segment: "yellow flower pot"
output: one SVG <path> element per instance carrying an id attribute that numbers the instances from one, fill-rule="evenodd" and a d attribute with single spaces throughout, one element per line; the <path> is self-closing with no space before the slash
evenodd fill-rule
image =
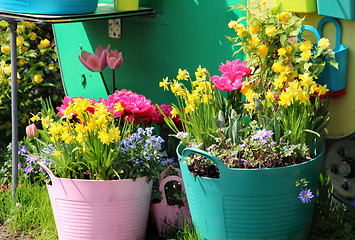
<path id="1" fill-rule="evenodd" d="M 118 11 L 135 11 L 139 9 L 139 0 L 115 0 L 116 2 L 116 7 Z"/>
<path id="2" fill-rule="evenodd" d="M 283 10 L 293 12 L 308 13 L 317 11 L 317 5 L 316 0 L 275 0 L 275 4 L 278 6 L 281 3 L 283 7 Z"/>

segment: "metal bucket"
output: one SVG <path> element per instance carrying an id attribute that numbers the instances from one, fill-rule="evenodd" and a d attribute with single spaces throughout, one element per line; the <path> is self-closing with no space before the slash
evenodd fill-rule
<path id="1" fill-rule="evenodd" d="M 152 187 L 152 181 L 147 182 L 147 177 L 138 178 L 134 181 L 130 179 L 118 180 L 88 180 L 57 178 L 53 174 L 43 163 L 37 162 L 50 176 L 52 184 L 47 186 L 54 215 L 58 234 L 60 240 L 78 240 L 82 239 L 89 240 L 109 240 L 113 239 L 122 240 L 130 240 L 135 239 L 144 240 L 145 236 L 148 218 Z"/>
<path id="2" fill-rule="evenodd" d="M 302 178 L 306 178 L 309 182 L 307 186 L 315 195 L 317 187 L 324 151 L 324 145 L 320 154 L 313 159 L 304 163 L 292 166 L 266 169 L 231 169 L 215 157 L 201 150 L 190 148 L 184 148 L 180 144 L 177 151 L 182 160 L 191 154 L 199 154 L 213 161 L 218 167 L 220 174 L 219 179 L 194 176 L 190 173 L 186 161 L 179 161 L 193 223 L 197 232 L 205 239 L 231 240 L 242 239 L 261 239 L 284 240 L 290 239 L 297 240 L 305 239 L 311 225 L 314 208 L 315 200 L 307 204 L 302 203 L 298 197 L 301 189 L 295 186 L 295 182 L 299 177 L 298 170 Z"/>

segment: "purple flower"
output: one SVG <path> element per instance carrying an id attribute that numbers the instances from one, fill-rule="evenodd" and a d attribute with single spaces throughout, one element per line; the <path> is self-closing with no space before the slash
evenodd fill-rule
<path id="1" fill-rule="evenodd" d="M 301 191 L 298 197 L 303 203 L 308 203 L 312 201 L 310 200 L 314 197 L 311 191 L 309 190 L 311 189 L 304 189 L 306 190 L 301 190 Z"/>
<path id="2" fill-rule="evenodd" d="M 35 162 L 39 159 L 38 157 L 34 156 L 27 156 L 26 158 L 26 162 L 30 163 Z"/>
<path id="3" fill-rule="evenodd" d="M 24 170 L 24 171 L 26 174 L 31 173 L 33 172 L 34 168 L 30 165 L 28 165 Z"/>
<path id="4" fill-rule="evenodd" d="M 211 151 L 216 145 L 217 144 L 213 144 L 205 150 L 208 152 Z"/>
<path id="5" fill-rule="evenodd" d="M 167 166 L 169 164 L 168 159 L 166 160 L 161 161 L 161 165 L 163 166 Z"/>
<path id="6" fill-rule="evenodd" d="M 22 167 L 22 163 L 18 163 L 18 169 L 21 169 Z"/>
<path id="7" fill-rule="evenodd" d="M 276 145 L 276 141 L 275 143 L 274 141 L 270 143 L 270 146 Z"/>
<path id="8" fill-rule="evenodd" d="M 179 139 L 184 139 L 188 137 L 189 135 L 189 133 L 187 132 L 181 132 L 177 133 L 176 137 L 181 138 Z"/>
<path id="9" fill-rule="evenodd" d="M 250 161 L 246 160 L 243 158 L 240 159 L 241 162 L 245 162 L 246 165 L 250 165 Z"/>
<path id="10" fill-rule="evenodd" d="M 355 200 L 353 200 L 353 201 L 348 204 L 352 206 L 355 207 Z"/>
<path id="11" fill-rule="evenodd" d="M 252 135 L 252 140 L 265 140 L 271 138 L 272 134 L 273 136 L 273 132 L 274 131 L 270 130 L 263 129 L 261 130 L 256 131 L 255 135 L 253 137 Z"/>
<path id="12" fill-rule="evenodd" d="M 28 147 L 26 146 L 24 146 L 18 150 L 18 154 L 24 154 L 28 151 Z"/>
<path id="13" fill-rule="evenodd" d="M 247 147 L 246 143 L 244 143 L 239 146 L 242 148 L 243 148 Z"/>

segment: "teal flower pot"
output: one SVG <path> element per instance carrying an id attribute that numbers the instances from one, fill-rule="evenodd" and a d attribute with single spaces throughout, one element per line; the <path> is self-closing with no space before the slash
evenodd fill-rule
<path id="1" fill-rule="evenodd" d="M 215 157 L 202 150 L 191 148 L 185 148 L 180 144 L 176 150 L 180 159 L 180 166 L 187 196 L 193 224 L 199 235 L 205 239 L 232 240 L 244 239 L 301 240 L 305 239 L 310 228 L 314 211 L 315 199 L 306 205 L 298 198 L 301 188 L 295 186 L 295 182 L 299 177 L 306 178 L 309 182 L 306 188 L 311 190 L 314 195 L 316 194 L 318 181 L 324 153 L 324 144 L 320 147 L 318 152 L 312 160 L 297 165 L 285 167 L 264 169 L 231 169 Z M 198 154 L 208 158 L 216 164 L 220 173 L 220 179 L 201 177 L 194 177 L 188 169 L 187 162 L 183 161 L 189 154 Z"/>

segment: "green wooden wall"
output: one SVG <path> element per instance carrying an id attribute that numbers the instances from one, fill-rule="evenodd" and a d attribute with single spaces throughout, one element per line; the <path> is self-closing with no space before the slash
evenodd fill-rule
<path id="1" fill-rule="evenodd" d="M 140 7 L 150 7 L 156 9 L 156 16 L 122 18 L 122 37 L 118 39 L 108 37 L 108 20 L 93 21 L 77 23 L 54 24 L 58 51 L 64 83 L 67 95 L 97 98 L 107 96 L 99 74 L 88 71 L 80 62 L 78 57 L 83 49 L 92 53 L 99 44 L 106 46 L 111 43 L 111 48 L 123 53 L 123 64 L 116 72 L 116 84 L 119 89 L 128 89 L 144 95 L 155 103 L 170 103 L 173 99 L 172 94 L 159 87 L 159 82 L 165 77 L 175 78 L 179 68 L 188 69 L 193 76 L 196 69 L 200 64 L 208 69 L 212 75 L 217 74 L 220 63 L 237 58 L 243 58 L 243 55 L 233 56 L 233 44 L 227 39 L 225 35 L 234 35 L 233 31 L 226 26 L 230 20 L 235 20 L 240 16 L 240 12 L 228 11 L 230 6 L 242 2 L 240 0 L 141 0 Z M 112 71 L 108 67 L 104 71 L 104 75 L 107 80 L 109 89 L 112 89 Z M 108 3 L 113 1 L 101 0 L 101 3 Z"/>

